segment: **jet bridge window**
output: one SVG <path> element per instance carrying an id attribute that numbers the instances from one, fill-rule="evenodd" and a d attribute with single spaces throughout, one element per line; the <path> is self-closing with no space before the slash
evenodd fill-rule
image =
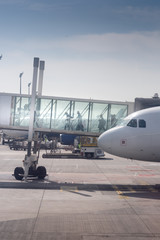
<path id="1" fill-rule="evenodd" d="M 142 119 L 140 119 L 139 122 L 139 127 L 142 128 L 146 128 L 146 121 Z"/>
<path id="2" fill-rule="evenodd" d="M 131 127 L 135 127 L 136 129 L 137 125 L 137 119 L 131 119 L 127 125 L 127 126 Z"/>

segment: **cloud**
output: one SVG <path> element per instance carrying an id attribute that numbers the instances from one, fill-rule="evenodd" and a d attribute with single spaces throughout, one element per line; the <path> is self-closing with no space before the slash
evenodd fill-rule
<path id="1" fill-rule="evenodd" d="M 19 59 L 24 57 L 28 59 L 34 56 L 39 56 L 42 58 L 46 58 L 56 60 L 67 60 L 74 59 L 74 61 L 83 60 L 91 60 L 93 61 L 106 59 L 107 60 L 113 60 L 126 62 L 130 61 L 131 64 L 135 63 L 143 65 L 157 66 L 160 61 L 160 32 L 138 32 L 122 34 L 111 33 L 98 35 L 97 34 L 91 35 L 80 35 L 55 39 L 51 40 L 45 37 L 38 39 L 26 39 L 20 42 L 11 40 L 1 40 L 1 45 L 4 46 L 10 50 L 9 54 L 11 58 L 17 57 L 17 53 Z"/>
<path id="2" fill-rule="evenodd" d="M 106 52 L 106 53 L 113 52 L 111 53 L 118 52 L 131 51 L 135 51 L 135 47 L 139 48 L 139 49 L 147 47 L 148 48 L 155 49 L 155 47 L 159 46 L 160 34 L 160 32 L 133 32 L 135 33 L 122 34 L 112 33 L 97 35 L 92 35 L 76 36 L 71 38 L 55 41 L 48 42 L 48 46 L 54 47 L 63 48 L 76 51 L 93 52 L 101 52 L 99 53 Z"/>
<path id="3" fill-rule="evenodd" d="M 115 16 L 122 16 L 125 18 L 126 16 L 129 21 L 128 17 L 134 19 L 135 19 L 136 22 L 141 20 L 147 22 L 149 21 L 152 22 L 158 19 L 159 19 L 160 15 L 159 2 L 154 1 L 149 3 L 149 1 L 144 3 L 142 1 L 136 4 L 133 2 L 129 1 L 123 6 L 118 4 L 116 7 L 111 8 L 112 14 Z"/>
<path id="4" fill-rule="evenodd" d="M 0 5 L 16 5 L 23 6 L 27 9 L 31 11 L 41 12 L 52 11 L 59 11 L 70 9 L 74 7 L 75 3 L 73 0 L 67 1 L 68 2 L 61 0 L 61 2 L 57 1 L 52 2 L 50 1 L 36 0 L 32 1 L 34 0 L 0 0 Z"/>
<path id="5" fill-rule="evenodd" d="M 27 85 L 32 79 L 32 73 L 33 69 L 32 65 L 33 57 L 39 57 L 46 62 L 46 67 L 44 75 L 44 79 L 45 83 L 43 87 L 43 94 L 53 96 L 60 96 L 86 98 L 92 98 L 114 100 L 134 100 L 134 97 L 150 97 L 158 90 L 160 74 L 159 68 L 160 56 L 160 48 L 159 44 L 160 38 L 160 32 L 145 32 L 125 34 L 82 35 L 65 38 L 60 38 L 55 40 L 41 39 L 31 39 L 16 43 L 10 42 L 11 46 L 10 51 L 7 55 L 3 54 L 4 56 L 1 66 L 1 75 L 3 79 L 2 88 L 9 92 L 17 92 L 19 89 L 19 73 L 24 71 L 23 80 L 23 91 L 27 92 Z"/>
<path id="6" fill-rule="evenodd" d="M 0 5 L 11 5 L 20 4 L 21 5 L 27 2 L 26 0 L 0 0 Z"/>
<path id="7" fill-rule="evenodd" d="M 31 0 L 0 0 L 0 5 L 9 5 L 7 6 L 12 5 L 10 6 L 14 5 L 15 7 L 15 5 L 23 7 L 28 10 L 35 11 L 45 11 L 50 9 L 51 8 L 51 4 L 47 3 L 44 3 L 38 0 L 39 1 L 35 0 L 33 1 Z"/>
<path id="8" fill-rule="evenodd" d="M 158 87 L 159 86 L 158 79 L 160 74 L 159 72 L 149 68 L 144 69 L 137 64 L 130 64 L 130 62 L 126 62 L 115 60 L 108 60 L 95 60 L 94 61 L 90 60 L 83 61 L 81 60 L 73 61 L 75 60 L 65 60 L 61 61 L 51 60 L 46 63 L 46 68 L 44 76 L 44 80 L 43 95 L 72 97 L 85 98 L 89 99 L 90 97 L 95 99 L 122 100 L 134 101 L 134 97 L 149 97 L 153 95 L 155 91 L 155 87 L 159 92 Z"/>
<path id="9" fill-rule="evenodd" d="M 44 58 L 46 65 L 44 73 L 43 95 L 50 96 L 70 97 L 91 99 L 99 99 L 123 101 L 134 101 L 134 97 L 151 97 L 156 92 L 160 93 L 159 84 L 159 78 L 160 76 L 159 69 L 151 69 L 148 67 L 142 68 L 140 63 L 131 64 L 129 60 L 127 63 L 117 59 L 113 60 L 109 59 L 97 60 L 95 59 L 91 60 L 82 60 L 66 59 L 60 60 L 49 58 Z M 22 79 L 22 92 L 27 94 L 28 88 L 28 83 L 32 81 L 33 71 L 33 58 L 24 59 L 20 63 L 20 56 L 18 60 L 12 62 L 12 59 L 8 62 L 3 61 L 1 67 L 1 77 L 2 81 L 1 86 L 2 91 L 19 93 L 19 76 L 20 72 L 24 72 Z M 20 53 L 17 53 L 17 59 Z"/>
<path id="10" fill-rule="evenodd" d="M 17 44 L 14 48 L 23 49 L 23 51 L 35 53 L 40 52 L 49 57 L 56 58 L 63 58 L 68 59 L 72 58 L 79 59 L 85 58 L 86 59 L 119 59 L 124 60 L 139 61 L 144 59 L 144 61 L 148 60 L 152 58 L 156 60 L 160 59 L 160 44 L 159 46 L 160 38 L 160 32 L 137 32 L 125 34 L 121 34 L 111 33 L 99 35 L 82 35 L 69 37 L 50 40 L 51 39 L 28 39 L 22 42 Z"/>

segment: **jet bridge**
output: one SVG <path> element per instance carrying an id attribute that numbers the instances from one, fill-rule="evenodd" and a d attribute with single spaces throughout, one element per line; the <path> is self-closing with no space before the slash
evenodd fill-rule
<path id="1" fill-rule="evenodd" d="M 35 95 L 34 105 L 30 95 L 7 94 L 3 93 L 0 96 L 0 129 L 19 130 L 25 130 L 29 132 L 27 152 L 23 161 L 24 168 L 20 167 L 16 167 L 14 171 L 14 175 L 17 180 L 27 179 L 27 177 L 37 177 L 40 179 L 44 179 L 46 175 L 46 169 L 43 165 L 37 167 L 38 163 L 39 153 L 37 155 L 38 137 L 37 132 L 60 134 L 64 133 L 77 135 L 98 136 L 104 131 L 113 127 L 122 119 L 127 116 L 131 111 L 132 113 L 134 104 L 125 102 L 114 102 L 94 100 L 53 97 L 48 97 Z M 31 152 L 31 148 L 32 140 L 34 140 L 34 144 L 33 155 Z M 31 118 L 32 120 L 32 132 L 30 131 L 31 127 L 30 128 Z M 33 139 L 33 131 L 35 133 Z"/>
<path id="2" fill-rule="evenodd" d="M 118 122 L 129 114 L 134 111 L 134 103 L 130 102 L 101 101 L 100 100 L 67 98 L 57 97 L 40 96 L 36 95 L 36 103 L 34 121 L 34 130 L 37 131 L 61 133 L 79 134 L 84 135 L 89 134 L 97 136 L 104 131 L 113 127 L 118 124 Z M 3 126 L 14 129 L 28 129 L 29 124 L 30 112 L 31 96 L 27 95 L 12 94 L 6 93 L 0 93 L 0 126 Z"/>

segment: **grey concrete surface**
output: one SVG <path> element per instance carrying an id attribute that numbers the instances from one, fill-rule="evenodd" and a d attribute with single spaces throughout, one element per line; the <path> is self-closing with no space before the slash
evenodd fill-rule
<path id="1" fill-rule="evenodd" d="M 44 165 L 47 169 L 48 175 L 44 181 L 29 179 L 28 182 L 15 180 L 12 174 L 15 167 L 22 166 L 22 161 L 26 152 L 10 150 L 7 146 L 0 145 L 0 240 L 20 239 L 27 240 L 106 240 L 120 240 L 124 239 L 135 240 L 143 240 L 160 239 L 160 163 L 135 161 L 120 158 L 108 155 L 103 159 L 42 159 L 40 156 L 39 165 Z"/>

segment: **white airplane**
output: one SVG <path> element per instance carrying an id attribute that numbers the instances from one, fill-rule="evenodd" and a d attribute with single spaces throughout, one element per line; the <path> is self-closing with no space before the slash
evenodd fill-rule
<path id="1" fill-rule="evenodd" d="M 151 161 L 160 161 L 160 107 L 154 107 L 135 112 L 127 116 L 121 123 L 121 124 L 107 131 L 100 135 L 98 139 L 98 144 L 101 149 L 108 153 L 125 158 L 138 160 Z"/>

